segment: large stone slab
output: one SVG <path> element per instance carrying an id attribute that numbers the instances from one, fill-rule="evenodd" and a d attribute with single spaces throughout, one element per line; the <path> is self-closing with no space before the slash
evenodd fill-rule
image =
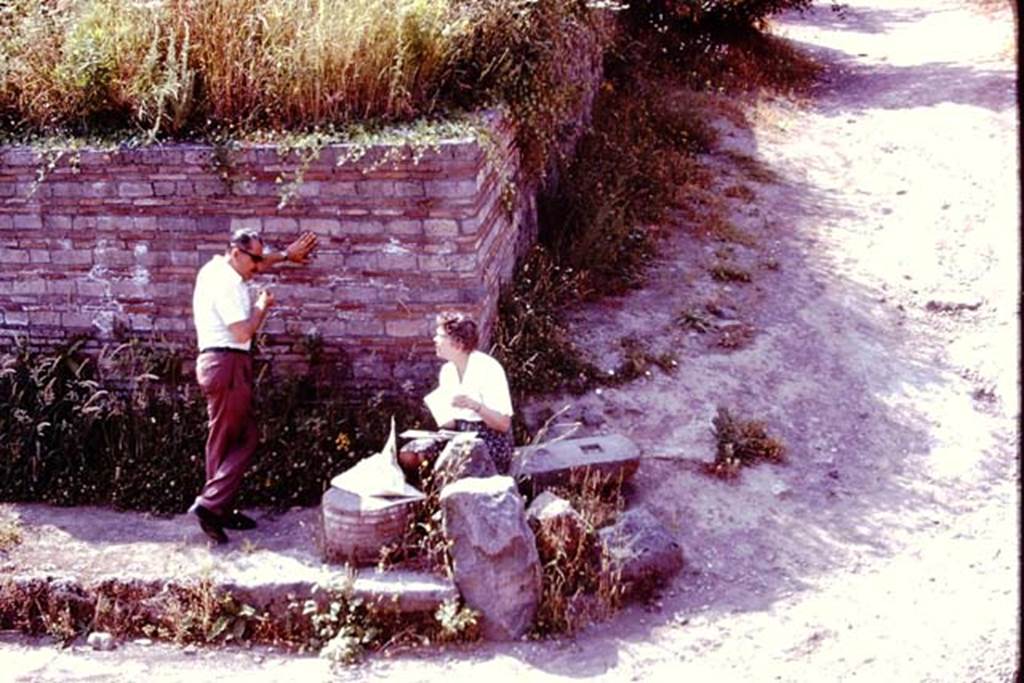
<path id="1" fill-rule="evenodd" d="M 526 522 L 524 502 L 516 488 L 514 480 L 506 476 L 493 476 L 486 478 L 463 478 L 445 487 L 440 494 L 444 534 L 449 542 L 455 583 L 468 606 L 481 612 L 481 633 L 486 639 L 507 640 L 521 637 L 531 627 L 541 593 L 541 569 L 533 533 Z"/>
<path id="2" fill-rule="evenodd" d="M 580 481 L 588 475 L 599 475 L 610 480 L 626 481 L 634 475 L 639 465 L 640 455 L 639 447 L 625 435 L 612 434 L 565 440 L 517 449 L 510 468 L 510 473 L 525 491 L 532 495 L 548 487 L 568 484 L 574 480 Z"/>

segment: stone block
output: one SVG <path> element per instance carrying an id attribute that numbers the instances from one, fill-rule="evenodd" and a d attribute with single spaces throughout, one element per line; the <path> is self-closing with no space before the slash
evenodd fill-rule
<path id="1" fill-rule="evenodd" d="M 56 214 L 48 214 L 43 217 L 43 227 L 47 230 L 71 230 L 71 216 L 63 216 Z"/>
<path id="2" fill-rule="evenodd" d="M 98 216 L 96 220 L 96 230 L 114 232 L 121 234 L 129 232 L 134 229 L 134 222 L 132 217 L 128 216 Z"/>
<path id="3" fill-rule="evenodd" d="M 54 182 L 50 184 L 52 198 L 73 199 L 78 198 L 82 196 L 82 184 L 75 182 Z"/>
<path id="4" fill-rule="evenodd" d="M 394 193 L 396 197 L 418 197 L 424 195 L 424 187 L 422 181 L 394 181 Z"/>
<path id="5" fill-rule="evenodd" d="M 430 255 L 425 254 L 417 256 L 417 261 L 421 270 L 439 272 L 467 272 L 475 270 L 477 265 L 475 258 L 468 255 L 452 254 Z"/>
<path id="6" fill-rule="evenodd" d="M 429 239 L 439 239 L 454 238 L 459 235 L 459 226 L 458 222 L 448 219 L 429 219 L 424 221 L 423 226 L 425 236 Z"/>
<path id="7" fill-rule="evenodd" d="M 348 198 L 357 197 L 356 183 L 351 181 L 330 181 L 322 184 L 321 191 L 321 196 L 332 198 L 343 197 Z"/>
<path id="8" fill-rule="evenodd" d="M 424 189 L 427 195 L 432 197 L 449 198 L 471 198 L 477 195 L 479 189 L 475 180 L 461 180 L 457 181 L 447 180 L 436 180 L 424 182 Z"/>
<path id="9" fill-rule="evenodd" d="M 341 227 L 341 221 L 336 219 L 318 218 L 301 218 L 299 221 L 299 231 L 310 231 L 320 235 L 330 235 L 337 234 Z"/>
<path id="10" fill-rule="evenodd" d="M 357 192 L 359 196 L 374 198 L 387 198 L 395 196 L 395 186 L 393 181 L 377 180 L 362 180 L 357 183 Z"/>
<path id="11" fill-rule="evenodd" d="M 533 535 L 525 519 L 524 504 L 511 477 L 493 476 L 486 478 L 465 478 L 447 486 L 440 493 L 443 530 L 450 547 L 455 582 L 467 605 L 481 613 L 481 631 L 484 637 L 493 640 L 508 640 L 520 638 L 531 626 L 541 594 L 541 569 Z"/>
<path id="12" fill-rule="evenodd" d="M 6 325 L 11 326 L 27 326 L 29 322 L 28 313 L 23 311 L 4 310 L 3 313 L 3 318 Z"/>
<path id="13" fill-rule="evenodd" d="M 384 325 L 387 336 L 391 337 L 410 338 L 428 338 L 430 330 L 429 322 L 424 319 L 397 319 L 384 321 Z"/>
<path id="14" fill-rule="evenodd" d="M 194 218 L 179 216 L 158 216 L 156 220 L 157 229 L 162 232 L 172 235 L 176 235 L 184 233 L 191 233 L 196 232 L 197 223 Z"/>
<path id="15" fill-rule="evenodd" d="M 552 443 L 519 448 L 513 456 L 510 473 L 525 491 L 536 493 L 551 486 L 566 485 L 573 481 L 579 481 L 588 476 L 599 476 L 603 479 L 624 482 L 631 478 L 639 466 L 640 455 L 639 448 L 626 436 L 619 434 L 607 435 L 563 440 Z"/>
<path id="16" fill-rule="evenodd" d="M 31 311 L 29 314 L 29 324 L 34 327 L 37 326 L 51 326 L 56 327 L 61 325 L 61 313 L 53 311 Z"/>
<path id="17" fill-rule="evenodd" d="M 15 229 L 39 229 L 43 227 L 43 224 L 41 216 L 37 214 L 15 214 L 13 218 L 14 226 Z"/>
<path id="18" fill-rule="evenodd" d="M 283 233 L 288 234 L 292 234 L 297 233 L 299 228 L 297 219 L 285 217 L 271 217 L 263 219 L 263 231 L 269 234 L 274 233 L 279 234 Z"/>
<path id="19" fill-rule="evenodd" d="M 30 148 L 22 147 L 12 147 L 5 150 L 3 157 L 3 163 L 7 166 L 36 166 L 42 162 L 37 157 L 37 153 Z"/>
<path id="20" fill-rule="evenodd" d="M 74 312 L 61 312 L 61 326 L 70 329 L 82 329 L 92 327 L 94 320 L 93 316 L 89 314 Z"/>
<path id="21" fill-rule="evenodd" d="M 153 183 L 153 192 L 156 197 L 166 197 L 174 195 L 176 188 L 175 182 L 171 181 L 157 181 Z"/>
<path id="22" fill-rule="evenodd" d="M 315 181 L 310 181 L 306 180 L 299 184 L 297 190 L 298 196 L 305 198 L 318 198 L 321 194 L 322 183 Z"/>
<path id="23" fill-rule="evenodd" d="M 378 258 L 378 266 L 381 270 L 401 272 L 407 272 L 415 269 L 417 265 L 417 259 L 414 253 L 390 253 L 386 252 L 380 254 Z"/>
<path id="24" fill-rule="evenodd" d="M 409 219 L 389 220 L 384 226 L 384 230 L 386 234 L 401 236 L 417 236 L 423 234 L 423 222 L 419 220 Z"/>
<path id="25" fill-rule="evenodd" d="M 91 251 L 85 250 L 63 250 L 51 252 L 51 260 L 53 264 L 74 265 L 87 265 L 93 263 L 93 255 Z"/>
<path id="26" fill-rule="evenodd" d="M 31 259 L 28 251 L 23 249 L 0 249 L 0 263 L 29 263 Z"/>
<path id="27" fill-rule="evenodd" d="M 29 277 L 14 281 L 13 293 L 21 295 L 29 294 L 42 295 L 46 293 L 46 281 L 36 277 Z"/>
<path id="28" fill-rule="evenodd" d="M 153 188 L 151 184 L 147 182 L 136 182 L 122 182 L 118 184 L 118 196 L 125 198 L 149 197 L 153 196 Z"/>

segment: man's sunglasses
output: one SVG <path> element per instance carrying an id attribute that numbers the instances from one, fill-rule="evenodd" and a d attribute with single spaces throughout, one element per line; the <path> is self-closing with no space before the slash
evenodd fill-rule
<path id="1" fill-rule="evenodd" d="M 261 255 L 256 254 L 236 245 L 236 248 L 243 253 L 247 255 L 251 258 L 253 262 L 257 264 L 263 261 L 264 257 Z"/>

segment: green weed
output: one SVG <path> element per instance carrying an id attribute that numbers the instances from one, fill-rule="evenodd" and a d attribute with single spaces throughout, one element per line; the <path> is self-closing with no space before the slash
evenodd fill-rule
<path id="1" fill-rule="evenodd" d="M 736 477 L 742 467 L 750 466 L 760 461 L 779 463 L 784 461 L 785 451 L 783 444 L 773 437 L 769 436 L 765 426 L 762 422 L 738 419 L 725 407 L 719 406 L 712 423 L 716 441 L 715 461 L 705 467 L 706 472 L 714 476 L 727 479 Z"/>

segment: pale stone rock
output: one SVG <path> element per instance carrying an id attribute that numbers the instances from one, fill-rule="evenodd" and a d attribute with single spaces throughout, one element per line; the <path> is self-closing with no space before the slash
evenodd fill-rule
<path id="1" fill-rule="evenodd" d="M 523 501 L 510 477 L 493 476 L 486 478 L 463 478 L 445 487 L 440 495 L 444 533 L 449 542 L 455 582 L 467 605 L 481 613 L 481 632 L 484 637 L 493 640 L 509 640 L 521 637 L 531 626 L 541 594 L 541 569 L 533 535 L 526 521 Z"/>

